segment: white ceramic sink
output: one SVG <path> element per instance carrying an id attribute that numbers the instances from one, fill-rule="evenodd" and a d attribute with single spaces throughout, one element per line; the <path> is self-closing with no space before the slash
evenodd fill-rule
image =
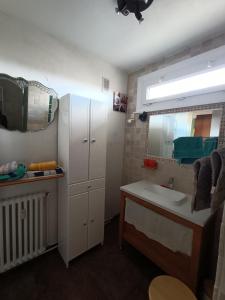
<path id="1" fill-rule="evenodd" d="M 149 182 L 144 188 L 145 192 L 147 193 L 148 197 L 154 201 L 158 202 L 165 201 L 172 203 L 170 204 L 178 205 L 182 204 L 186 199 L 186 195 L 183 193 L 173 190 L 163 187 L 159 185 L 154 184 Z"/>
<path id="2" fill-rule="evenodd" d="M 191 213 L 191 204 L 192 196 L 187 194 L 187 195 L 177 191 L 164 188 L 147 180 L 142 180 L 137 182 L 136 182 L 120 187 L 121 191 L 127 194 L 126 198 L 129 199 L 129 195 L 133 196 L 144 201 L 152 204 L 192 222 L 193 223 L 201 226 L 204 226 L 211 215 L 211 210 L 207 209 L 200 211 Z"/>

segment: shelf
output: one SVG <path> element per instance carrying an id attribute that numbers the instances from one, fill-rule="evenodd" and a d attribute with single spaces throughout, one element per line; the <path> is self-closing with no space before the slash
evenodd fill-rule
<path id="1" fill-rule="evenodd" d="M 23 184 L 25 184 L 39 181 L 43 181 L 56 179 L 64 177 L 64 174 L 60 174 L 56 175 L 43 176 L 28 178 L 24 178 L 16 180 L 13 181 L 13 180 L 8 181 L 0 182 L 0 187 L 4 187 L 16 185 Z"/>

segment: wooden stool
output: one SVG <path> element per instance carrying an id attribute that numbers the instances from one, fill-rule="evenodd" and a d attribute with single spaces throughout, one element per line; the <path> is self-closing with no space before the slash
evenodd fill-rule
<path id="1" fill-rule="evenodd" d="M 169 276 L 160 276 L 158 277 L 154 278 L 149 287 L 149 299 L 152 300 L 197 300 L 197 299 L 190 289 L 183 283 L 179 280 L 173 277 Z"/>

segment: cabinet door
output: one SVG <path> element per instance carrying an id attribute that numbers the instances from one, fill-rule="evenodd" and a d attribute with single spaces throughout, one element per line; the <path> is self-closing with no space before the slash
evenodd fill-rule
<path id="1" fill-rule="evenodd" d="M 85 193 L 71 197 L 70 198 L 70 206 L 69 217 L 70 215 L 69 224 L 69 258 L 70 260 L 81 254 L 87 250 L 88 245 L 87 241 L 88 235 L 88 193 Z"/>
<path id="2" fill-rule="evenodd" d="M 90 158 L 89 175 L 89 179 L 95 179 L 105 177 L 106 157 L 106 120 L 107 114 L 106 107 L 105 103 L 100 102 L 96 101 L 91 101 L 90 127 Z"/>
<path id="3" fill-rule="evenodd" d="M 70 110 L 71 108 L 70 117 L 70 150 L 69 171 L 69 182 L 70 184 L 88 180 L 88 176 L 89 168 L 88 169 L 89 161 L 89 127 L 90 105 L 90 100 L 88 99 L 76 96 L 71 97 L 71 101 Z"/>
<path id="4" fill-rule="evenodd" d="M 105 189 L 96 189 L 98 190 L 90 191 L 89 194 L 89 216 L 88 237 L 88 249 L 92 248 L 98 244 L 103 243 L 104 237 L 104 219 L 105 197 Z"/>

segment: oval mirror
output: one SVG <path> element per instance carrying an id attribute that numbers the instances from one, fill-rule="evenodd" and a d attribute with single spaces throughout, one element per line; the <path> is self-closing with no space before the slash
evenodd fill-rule
<path id="1" fill-rule="evenodd" d="M 28 81 L 23 78 L 15 78 L 5 74 L 0 74 L 0 128 L 4 128 L 10 130 L 18 130 L 22 132 L 31 131 L 36 131 L 44 129 L 54 120 L 54 117 L 58 107 L 58 100 L 57 93 L 53 90 L 48 88 L 36 81 Z"/>

